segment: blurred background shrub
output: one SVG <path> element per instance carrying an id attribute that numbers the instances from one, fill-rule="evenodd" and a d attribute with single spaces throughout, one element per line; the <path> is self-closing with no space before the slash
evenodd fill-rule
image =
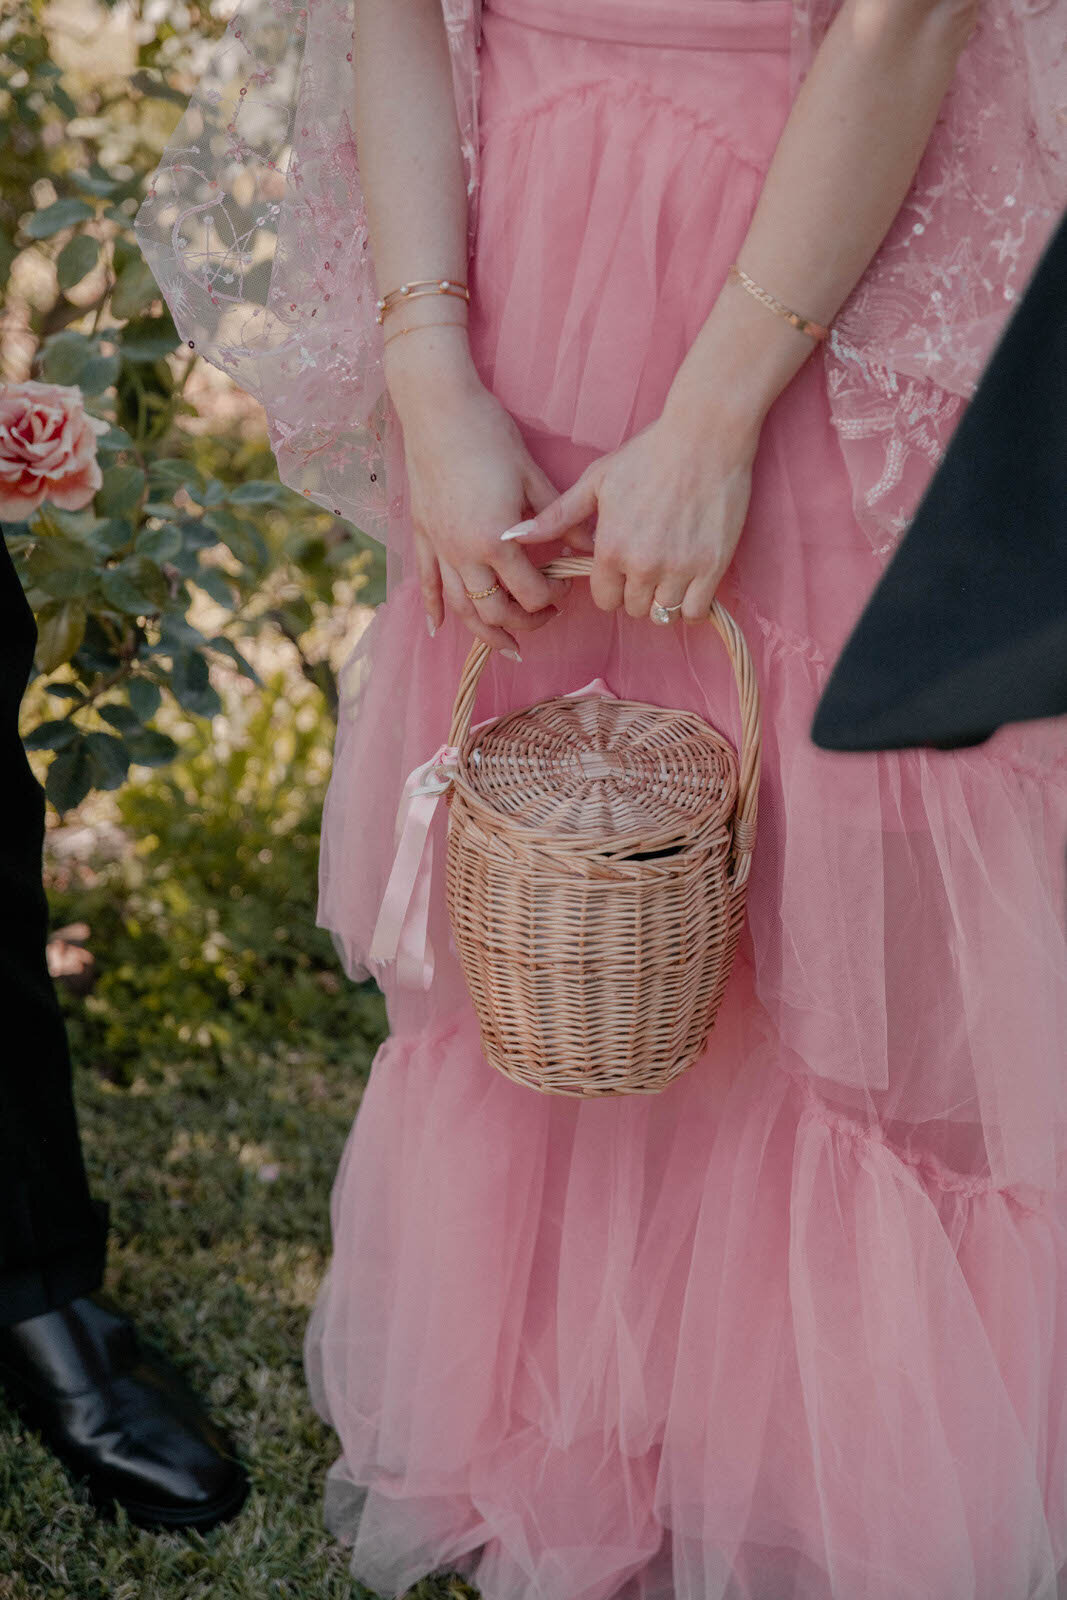
<path id="1" fill-rule="evenodd" d="M 87 991 L 79 1003 L 68 1006 L 68 1025 L 75 1056 L 118 1083 L 176 1061 L 196 1059 L 204 1087 L 217 1080 L 236 1051 L 300 1051 L 311 1040 L 325 1061 L 350 1062 L 353 1042 L 380 1026 L 379 1001 L 341 978 L 329 936 L 314 925 L 319 812 L 329 753 L 318 695 L 311 689 L 295 698 L 287 674 L 278 671 L 229 710 L 224 734 L 198 721 L 179 731 L 180 755 L 165 769 L 122 787 L 109 826 L 59 829 L 50 852 L 50 894 L 54 916 L 68 932 L 63 944 L 89 936 L 99 959 L 73 988 Z"/>
<path id="2" fill-rule="evenodd" d="M 199 0 L 8 0 L 0 20 L 0 384 L 45 383 L 75 388 L 99 426 L 100 487 L 84 510 L 60 510 L 48 500 L 3 531 L 39 625 L 36 671 L 24 702 L 23 735 L 51 803 L 45 875 L 60 935 L 49 953 L 63 987 L 76 1057 L 118 1082 L 130 1082 L 138 1059 L 193 1059 L 210 1072 L 240 1045 L 252 1049 L 309 1028 L 329 1057 L 352 1032 L 381 1029 L 377 1000 L 341 979 L 330 938 L 314 926 L 319 816 L 329 768 L 339 669 L 383 591 L 384 567 L 377 544 L 279 485 L 260 407 L 181 345 L 131 228 L 148 178 L 233 5 Z"/>

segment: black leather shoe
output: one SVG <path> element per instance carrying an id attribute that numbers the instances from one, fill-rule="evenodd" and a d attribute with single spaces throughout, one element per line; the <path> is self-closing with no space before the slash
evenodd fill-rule
<path id="1" fill-rule="evenodd" d="M 228 1441 L 209 1421 L 197 1399 L 164 1357 L 140 1344 L 134 1324 L 101 1297 L 85 1295 L 55 1310 L 0 1329 L 0 1385 L 21 1415 L 76 1475 L 85 1479 L 92 1498 L 103 1505 L 116 1500 L 134 1522 L 147 1527 L 189 1527 L 203 1531 L 237 1514 L 248 1493 L 248 1480 Z"/>

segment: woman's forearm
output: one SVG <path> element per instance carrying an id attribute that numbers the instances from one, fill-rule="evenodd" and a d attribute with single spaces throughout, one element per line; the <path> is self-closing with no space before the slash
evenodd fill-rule
<path id="1" fill-rule="evenodd" d="M 465 282 L 467 271 L 467 195 L 441 0 L 356 0 L 355 96 L 357 145 L 379 295 L 408 280 L 442 278 Z M 386 372 L 392 397 L 401 409 L 409 392 L 425 388 L 435 377 L 464 380 L 473 372 L 467 339 L 465 302 L 449 295 L 419 297 L 388 313 L 383 330 L 388 337 L 418 323 L 456 323 L 392 340 L 386 352 Z"/>
<path id="2" fill-rule="evenodd" d="M 787 305 L 816 322 L 829 323 L 869 264 L 907 194 L 961 53 L 974 24 L 978 0 L 845 0 L 819 49 L 787 119 L 749 229 L 735 259 L 747 274 Z M 744 428 L 757 424 L 812 351 L 812 339 L 761 304 L 732 277 L 727 281 L 673 383 L 666 409 L 682 423 L 706 424 L 705 401 Z"/>

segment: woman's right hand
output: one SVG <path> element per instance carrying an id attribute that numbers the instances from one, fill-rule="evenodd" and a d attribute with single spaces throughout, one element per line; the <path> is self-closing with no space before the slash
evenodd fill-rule
<path id="1" fill-rule="evenodd" d="M 391 397 L 402 427 L 419 577 L 430 631 L 437 631 L 446 603 L 481 641 L 521 660 L 519 635 L 541 627 L 555 616 L 570 588 L 570 580 L 545 578 L 523 548 L 500 541 L 500 533 L 557 499 L 557 489 L 529 455 L 515 421 L 480 381 L 468 354 L 457 354 L 456 341 L 437 339 L 429 330 L 417 336 L 425 347 L 417 352 L 404 337 L 387 349 L 387 378 Z M 472 601 L 467 594 L 487 589 L 499 582 L 497 593 Z"/>

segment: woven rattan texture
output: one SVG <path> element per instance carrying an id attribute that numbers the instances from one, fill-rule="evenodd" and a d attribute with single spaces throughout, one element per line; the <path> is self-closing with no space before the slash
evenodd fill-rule
<path id="1" fill-rule="evenodd" d="M 690 713 L 599 697 L 559 697 L 469 732 L 476 688 L 489 651 L 473 647 L 458 691 L 450 741 L 460 752 L 450 793 L 446 891 L 453 935 L 490 1063 L 511 1079 L 540 1091 L 581 1097 L 661 1091 L 701 1056 L 731 969 L 743 920 L 759 775 L 759 704 L 750 657 L 737 624 L 717 605 L 713 618 L 731 655 L 742 706 L 741 758 L 723 736 Z M 545 569 L 560 576 L 588 572 L 588 560 L 568 557 Z"/>
<path id="2" fill-rule="evenodd" d="M 555 848 L 623 856 L 636 848 L 648 851 L 684 843 L 695 832 L 731 816 L 737 799 L 737 758 L 730 744 L 694 716 L 676 713 L 666 718 L 661 708 L 595 697 L 561 697 L 506 717 L 478 733 L 463 763 L 463 786 L 471 798 L 524 828 L 542 832 Z"/>

